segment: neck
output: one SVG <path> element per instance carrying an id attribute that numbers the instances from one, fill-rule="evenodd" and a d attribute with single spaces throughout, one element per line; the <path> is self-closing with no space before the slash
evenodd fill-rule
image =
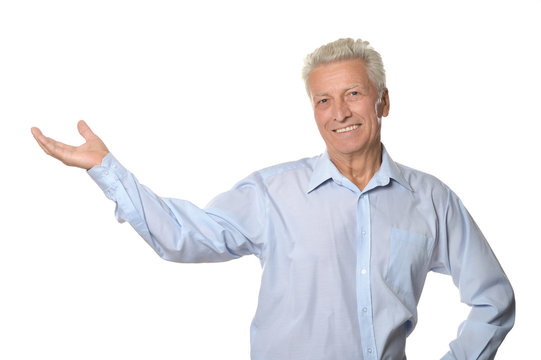
<path id="1" fill-rule="evenodd" d="M 345 176 L 362 191 L 380 168 L 382 159 L 382 146 L 380 143 L 379 145 L 361 152 L 353 154 L 332 154 L 329 152 L 330 159 L 340 172 Z"/>

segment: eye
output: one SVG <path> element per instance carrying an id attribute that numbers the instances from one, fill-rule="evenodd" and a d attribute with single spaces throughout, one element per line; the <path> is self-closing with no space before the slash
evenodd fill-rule
<path id="1" fill-rule="evenodd" d="M 350 95 L 355 96 L 359 94 L 359 92 L 357 91 L 352 91 L 350 94 Z"/>
<path id="2" fill-rule="evenodd" d="M 327 103 L 328 101 L 328 99 L 322 99 L 318 102 L 321 104 Z"/>

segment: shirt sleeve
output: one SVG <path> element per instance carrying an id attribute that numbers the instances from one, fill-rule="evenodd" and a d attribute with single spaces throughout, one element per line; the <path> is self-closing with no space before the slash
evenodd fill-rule
<path id="1" fill-rule="evenodd" d="M 216 197 L 206 209 L 202 209 L 187 201 L 160 197 L 138 182 L 136 178 L 120 164 L 112 154 L 108 154 L 103 160 L 101 165 L 94 167 L 87 172 L 104 192 L 107 197 L 116 203 L 115 216 L 119 222 L 129 222 L 132 226 L 156 252 L 160 256 L 164 259 L 177 262 L 217 262 L 230 260 L 245 255 L 254 254 L 260 257 L 263 244 L 265 209 L 260 183 L 255 174 L 240 182 L 230 191 Z"/>
<path id="2" fill-rule="evenodd" d="M 499 346 L 514 324 L 515 312 L 514 294 L 509 281 L 484 237 L 458 197 L 449 189 L 447 208 L 440 224 L 440 232 L 433 270 L 451 275 L 455 284 L 459 289 L 461 301 L 471 307 L 470 315 L 459 327 L 457 338 L 450 343 L 450 350 L 442 359 L 447 360 L 454 360 L 493 359 Z"/>

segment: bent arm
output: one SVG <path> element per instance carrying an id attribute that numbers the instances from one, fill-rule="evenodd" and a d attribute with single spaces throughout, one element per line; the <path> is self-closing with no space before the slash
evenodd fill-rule
<path id="1" fill-rule="evenodd" d="M 107 154 L 101 165 L 91 168 L 88 173 L 100 187 L 108 198 L 116 202 L 115 216 L 119 222 L 128 222 L 161 257 L 167 260 L 179 262 L 215 262 L 231 260 L 247 254 L 254 254 L 261 256 L 264 210 L 256 182 L 249 179 L 240 183 L 232 190 L 216 198 L 211 206 L 205 210 L 201 209 L 187 201 L 160 197 L 144 186 L 114 158 L 113 154 Z"/>
<path id="2" fill-rule="evenodd" d="M 461 301 L 472 308 L 467 319 L 460 325 L 457 338 L 450 343 L 450 351 L 442 358 L 448 360 L 493 359 L 501 343 L 514 324 L 515 312 L 514 294 L 510 283 L 490 247 L 479 229 L 461 202 L 455 194 L 450 191 L 446 214 L 440 227 L 441 232 L 438 247 L 438 260 L 433 270 L 451 275 L 460 292 Z"/>

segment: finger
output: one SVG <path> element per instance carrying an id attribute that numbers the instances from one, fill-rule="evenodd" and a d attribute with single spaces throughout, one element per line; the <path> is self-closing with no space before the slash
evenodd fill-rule
<path id="1" fill-rule="evenodd" d="M 84 120 L 80 120 L 77 125 L 78 130 L 81 135 L 84 139 L 88 141 L 91 138 L 96 136 Z"/>
<path id="2" fill-rule="evenodd" d="M 41 143 L 39 141 L 38 144 L 44 152 L 48 155 L 52 156 L 48 149 Z"/>
<path id="3" fill-rule="evenodd" d="M 58 148 L 63 150 L 72 151 L 76 150 L 76 147 L 57 141 L 49 137 L 44 136 L 39 129 L 40 128 L 32 128 L 32 132 L 39 145 L 48 149 Z"/>
<path id="4" fill-rule="evenodd" d="M 48 137 L 42 136 L 40 139 L 40 144 L 46 153 L 51 156 L 65 163 L 69 160 L 70 154 L 72 154 L 75 148 L 75 147 L 60 142 Z"/>
<path id="5" fill-rule="evenodd" d="M 34 126 L 31 130 L 33 136 L 38 144 L 46 154 L 51 155 L 50 153 L 44 145 L 44 143 L 46 140 L 45 136 L 42 133 L 39 128 L 35 127 Z"/>
<path id="6" fill-rule="evenodd" d="M 77 147 L 66 144 L 55 140 L 50 138 L 46 137 L 47 141 L 53 145 L 53 146 L 63 150 L 72 151 L 76 150 Z"/>
<path id="7" fill-rule="evenodd" d="M 39 137 L 42 137 L 43 135 L 39 128 L 35 127 L 32 127 L 31 130 L 31 132 L 34 137 L 37 141 L 39 141 Z"/>

